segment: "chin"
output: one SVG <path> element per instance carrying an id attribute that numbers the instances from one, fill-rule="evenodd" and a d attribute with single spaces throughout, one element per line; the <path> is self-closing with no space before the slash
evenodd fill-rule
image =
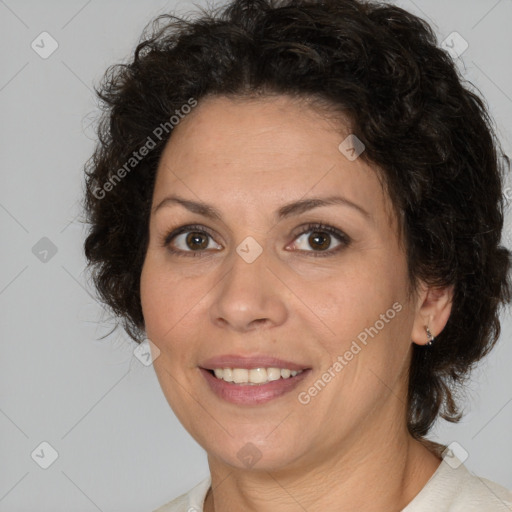
<path id="1" fill-rule="evenodd" d="M 280 438 L 270 441 L 263 437 L 259 439 L 249 436 L 240 437 L 225 439 L 223 444 L 210 439 L 208 443 L 200 443 L 208 454 L 208 459 L 216 459 L 224 464 L 240 470 L 275 472 L 284 469 L 288 469 L 295 465 L 299 455 L 298 443 L 288 436 L 286 439 Z"/>

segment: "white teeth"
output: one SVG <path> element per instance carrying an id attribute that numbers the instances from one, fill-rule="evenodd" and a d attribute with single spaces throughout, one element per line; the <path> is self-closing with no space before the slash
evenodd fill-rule
<path id="1" fill-rule="evenodd" d="M 271 381 L 278 380 L 281 376 L 281 370 L 278 368 L 267 368 L 267 377 L 269 381 Z"/>
<path id="2" fill-rule="evenodd" d="M 280 378 L 287 379 L 302 373 L 303 369 L 298 371 L 286 369 L 282 369 L 274 367 L 268 368 L 256 368 L 252 369 L 232 368 L 214 369 L 214 373 L 217 378 L 229 382 L 233 382 L 239 384 L 261 384 L 277 380 Z"/>
<path id="3" fill-rule="evenodd" d="M 255 369 L 250 369 L 249 372 L 249 382 L 254 383 L 260 383 L 268 381 L 267 376 L 267 372 L 265 368 L 257 368 Z"/>
<path id="4" fill-rule="evenodd" d="M 241 383 L 248 382 L 249 372 L 247 369 L 238 369 L 238 368 L 232 370 L 233 376 L 233 382 L 237 383 Z"/>

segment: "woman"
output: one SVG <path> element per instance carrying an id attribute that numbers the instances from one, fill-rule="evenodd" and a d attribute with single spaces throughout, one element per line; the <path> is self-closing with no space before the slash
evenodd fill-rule
<path id="1" fill-rule="evenodd" d="M 138 47 L 131 63 L 110 68 L 99 94 L 106 108 L 97 149 L 87 168 L 86 207 L 92 227 L 84 246 L 101 299 L 122 319 L 125 329 L 136 342 L 149 338 L 156 372 L 164 394 L 177 417 L 207 453 L 211 477 L 158 511 L 293 511 L 344 510 L 387 511 L 510 510 L 511 493 L 499 485 L 471 474 L 451 449 L 425 440 L 438 416 L 454 422 L 461 418 L 454 394 L 473 364 L 487 354 L 499 337 L 499 306 L 510 302 L 510 252 L 499 245 L 503 223 L 502 171 L 499 149 L 484 103 L 462 83 L 448 54 L 436 47 L 434 34 L 425 22 L 397 7 L 353 0 L 310 1 L 236 0 L 220 10 L 189 21 L 163 15 Z"/>

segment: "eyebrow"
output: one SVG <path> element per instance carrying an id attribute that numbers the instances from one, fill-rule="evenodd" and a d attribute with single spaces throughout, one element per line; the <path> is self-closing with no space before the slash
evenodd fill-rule
<path id="1" fill-rule="evenodd" d="M 331 196 L 323 198 L 318 198 L 302 199 L 283 206 L 276 211 L 276 218 L 280 221 L 293 215 L 297 215 L 318 207 L 334 205 L 341 205 L 350 207 L 354 209 L 364 216 L 367 220 L 371 220 L 371 215 L 359 205 L 347 199 L 340 196 Z M 180 204 L 191 212 L 196 213 L 215 220 L 222 220 L 221 212 L 212 206 L 205 203 L 189 200 L 176 196 L 168 196 L 152 209 L 153 215 L 163 207 L 175 204 Z"/>

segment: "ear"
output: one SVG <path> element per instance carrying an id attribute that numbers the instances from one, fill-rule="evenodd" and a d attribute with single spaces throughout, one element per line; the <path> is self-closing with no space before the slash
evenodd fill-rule
<path id="1" fill-rule="evenodd" d="M 428 327 L 432 335 L 436 337 L 441 333 L 448 321 L 451 312 L 453 299 L 453 285 L 442 288 L 429 287 L 422 283 L 418 294 L 417 303 L 417 309 L 412 331 L 411 336 L 412 341 L 419 345 L 426 345 L 429 340 L 426 329 Z"/>

